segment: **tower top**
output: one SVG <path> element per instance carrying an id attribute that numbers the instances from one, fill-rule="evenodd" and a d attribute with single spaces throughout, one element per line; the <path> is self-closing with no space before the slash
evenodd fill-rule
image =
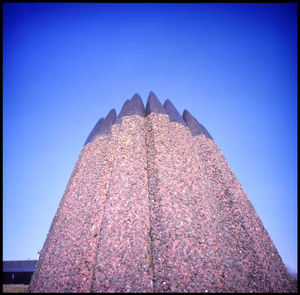
<path id="1" fill-rule="evenodd" d="M 187 125 L 183 119 L 180 114 L 172 103 L 168 98 L 164 103 L 164 105 L 163 105 L 166 111 L 169 116 L 171 122 L 177 122 L 185 126 Z"/>
<path id="2" fill-rule="evenodd" d="M 204 126 L 197 121 L 196 118 L 193 117 L 188 110 L 185 109 L 183 113 L 183 118 L 190 130 L 191 130 L 192 136 L 195 136 L 203 134 L 204 135 L 208 138 L 211 139 L 213 139 Z"/>
<path id="3" fill-rule="evenodd" d="M 190 113 L 188 110 L 184 110 L 182 117 L 177 109 L 169 99 L 165 100 L 163 106 L 157 97 L 154 92 L 150 91 L 145 109 L 143 102 L 139 94 L 135 93 L 131 99 L 127 99 L 123 105 L 121 110 L 117 117 L 115 109 L 112 109 L 104 119 L 103 118 L 99 119 L 97 123 L 91 132 L 86 141 L 84 145 L 88 143 L 93 141 L 97 137 L 106 136 L 110 135 L 112 124 L 121 124 L 121 118 L 127 116 L 138 115 L 142 117 L 145 117 L 152 113 L 162 114 L 166 114 L 169 116 L 170 122 L 176 122 L 181 124 L 189 128 L 191 132 L 192 136 L 197 136 L 203 134 L 208 138 L 214 140 L 204 126 L 197 121 Z"/>
<path id="4" fill-rule="evenodd" d="M 148 97 L 148 99 L 146 107 L 146 116 L 153 112 L 156 113 L 166 114 L 166 111 L 156 96 L 151 90 Z"/>
<path id="5" fill-rule="evenodd" d="M 95 137 L 99 136 L 98 135 L 98 131 L 104 120 L 103 116 L 102 118 L 100 118 L 90 133 L 84 144 L 85 146 L 88 143 L 93 141 Z"/>

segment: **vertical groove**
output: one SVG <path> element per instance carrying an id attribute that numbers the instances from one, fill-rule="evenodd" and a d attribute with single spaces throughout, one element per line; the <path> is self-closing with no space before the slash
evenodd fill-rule
<path id="1" fill-rule="evenodd" d="M 97 245 L 95 249 L 95 256 L 94 263 L 92 271 L 92 279 L 90 287 L 90 293 L 97 292 L 99 291 L 93 289 L 95 289 L 95 284 L 96 276 L 95 278 L 97 264 L 98 260 L 100 243 L 101 243 L 101 235 L 103 228 L 103 224 L 107 205 L 109 190 L 112 184 L 111 183 L 112 175 L 114 172 L 113 166 L 115 158 L 114 153 L 113 156 L 112 161 L 109 162 L 108 166 L 110 170 L 107 182 L 107 187 L 105 193 L 105 200 L 103 203 L 103 207 L 101 223 L 99 228 Z M 114 133 L 114 129 L 116 130 L 115 132 L 119 133 L 121 128 L 117 125 L 112 125 L 116 127 L 111 127 L 111 131 L 106 145 L 105 154 L 105 161 L 108 162 L 110 157 L 109 157 L 107 152 L 111 150 L 110 145 L 112 141 L 112 134 Z"/>
<path id="2" fill-rule="evenodd" d="M 93 289 L 94 282 L 95 276 L 95 270 L 97 263 L 98 251 L 97 251 L 99 247 L 101 236 L 102 227 L 104 214 L 106 208 L 108 191 L 110 183 L 108 183 L 106 192 L 105 193 L 105 200 L 103 204 L 103 210 L 101 222 L 98 233 L 98 239 L 97 244 L 95 250 L 95 255 L 94 264 L 92 268 L 92 275 L 90 287 L 90 293 L 94 292 Z M 109 158 L 107 156 L 108 144 L 106 145 L 105 154 L 104 152 L 106 160 Z M 112 163 L 110 163 L 110 170 L 111 168 L 110 175 L 112 172 Z M 109 141 L 110 139 L 110 135 L 108 139 Z M 94 194 L 96 193 L 95 191 Z M 95 188 L 96 190 L 96 187 Z"/>
<path id="3" fill-rule="evenodd" d="M 149 229 L 150 227 L 147 183 L 148 179 L 147 171 L 147 162 L 144 119 L 139 116 L 128 116 L 121 119 L 120 132 L 112 135 L 111 142 L 108 148 L 113 152 L 107 156 L 112 164 L 112 168 L 109 179 L 109 183 L 100 234 L 98 242 L 96 260 L 93 272 L 93 280 L 91 292 L 132 292 L 143 291 L 152 292 L 153 284 L 152 275 L 152 271 L 149 266 Z"/>
<path id="4" fill-rule="evenodd" d="M 154 266 L 153 259 L 153 248 L 152 227 L 152 205 L 153 197 L 151 197 L 153 193 L 153 191 L 150 187 L 149 182 L 151 182 L 150 177 L 151 161 L 151 155 L 152 155 L 150 147 L 154 142 L 153 140 L 152 127 L 149 117 L 149 116 L 145 118 L 146 136 L 145 134 L 146 146 L 147 168 L 147 178 L 149 205 L 149 217 L 150 223 L 149 236 L 149 240 L 150 260 L 149 262 L 150 268 L 152 272 L 152 280 L 153 292 L 156 293 L 155 284 Z"/>

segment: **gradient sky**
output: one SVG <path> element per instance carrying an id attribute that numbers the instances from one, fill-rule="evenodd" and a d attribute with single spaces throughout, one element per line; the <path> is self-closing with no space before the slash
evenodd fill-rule
<path id="1" fill-rule="evenodd" d="M 113 107 L 119 112 L 125 100 L 139 92 L 145 105 L 150 90 L 154 91 L 162 103 L 169 98 L 181 114 L 185 108 L 205 126 L 222 151 L 248 196 L 276 246 L 285 264 L 297 271 L 297 4 L 165 4 L 3 3 L 3 215 L 3 260 L 36 259 L 38 249 L 42 248 L 51 223 L 84 143 L 91 130 L 100 117 L 104 117 Z"/>

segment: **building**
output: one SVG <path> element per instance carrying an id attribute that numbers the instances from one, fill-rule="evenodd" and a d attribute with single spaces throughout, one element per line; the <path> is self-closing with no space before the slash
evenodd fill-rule
<path id="1" fill-rule="evenodd" d="M 137 94 L 125 102 L 119 116 L 113 108 L 105 118 L 99 119 L 84 144 L 48 234 L 29 288 L 30 292 L 295 292 L 289 275 L 278 252 L 251 203 L 216 143 L 207 130 L 186 109 L 181 116 L 169 100 L 162 105 L 154 93 L 150 92 L 145 109 L 141 98 Z"/>
<path id="2" fill-rule="evenodd" d="M 31 278 L 36 266 L 37 260 L 23 260 L 19 261 L 15 260 L 16 261 L 3 261 L 3 284 L 22 284 L 29 285 Z"/>

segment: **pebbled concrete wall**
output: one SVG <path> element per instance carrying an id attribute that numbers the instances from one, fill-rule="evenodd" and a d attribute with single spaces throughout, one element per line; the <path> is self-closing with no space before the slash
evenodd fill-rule
<path id="1" fill-rule="evenodd" d="M 188 111 L 184 112 L 183 120 L 170 102 L 164 103 L 166 111 L 151 91 L 145 111 L 138 94 L 126 102 L 117 119 L 114 110 L 99 124 L 101 132 L 96 127 L 90 134 L 81 152 L 49 231 L 29 288 L 29 292 L 296 292 L 282 260 L 261 221 L 222 153 L 207 131 Z"/>
<path id="2" fill-rule="evenodd" d="M 91 287 L 92 277 L 92 270 L 94 266 L 97 243 L 103 216 L 103 205 L 106 200 L 108 181 L 112 164 L 107 159 L 106 154 L 109 141 L 107 137 L 99 137 L 92 143 L 85 146 L 81 152 L 55 216 L 53 220 L 34 273 L 32 279 L 29 289 L 30 292 L 89 292 Z"/>
<path id="3" fill-rule="evenodd" d="M 111 159 L 112 164 L 112 172 L 109 179 L 109 186 L 104 207 L 104 215 L 98 244 L 96 262 L 93 277 L 92 292 L 152 292 L 153 271 L 150 267 L 150 255 L 149 232 L 150 228 L 148 186 L 145 135 L 144 118 L 137 116 L 122 117 L 122 123 L 118 132 L 113 131 L 110 139 L 113 143 L 111 147 L 113 159 Z"/>
<path id="4" fill-rule="evenodd" d="M 194 144 L 197 148 L 200 156 L 200 161 L 204 163 L 205 171 L 210 183 L 210 196 L 209 200 L 215 220 L 215 226 L 211 227 L 210 233 L 214 235 L 214 247 L 217 252 L 219 247 L 220 267 L 222 270 L 220 273 L 220 281 L 222 289 L 231 292 L 238 290 L 242 292 L 286 292 L 291 289 L 289 276 L 279 254 L 250 201 L 234 174 L 221 151 L 213 140 L 202 135 L 193 138 Z M 219 245 L 223 245 L 222 249 Z M 216 261 L 214 265 L 218 265 Z"/>

